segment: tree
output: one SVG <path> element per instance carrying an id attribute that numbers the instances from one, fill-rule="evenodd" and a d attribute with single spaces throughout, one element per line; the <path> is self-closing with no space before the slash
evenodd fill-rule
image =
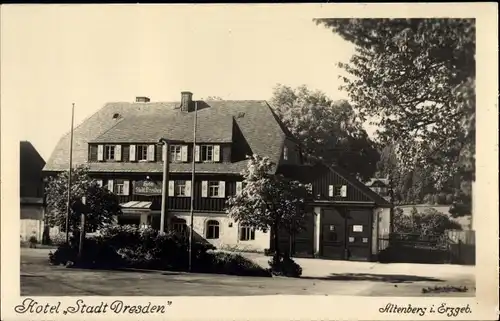
<path id="1" fill-rule="evenodd" d="M 234 196 L 230 197 L 227 202 L 228 206 L 227 212 L 231 218 L 243 225 L 262 231 L 272 230 L 276 258 L 280 258 L 280 253 L 278 237 L 280 231 L 284 230 L 291 234 L 296 233 L 303 229 L 307 213 L 305 206 L 306 199 L 311 193 L 311 186 L 303 184 L 297 181 L 288 179 L 281 175 L 270 174 L 273 164 L 267 157 L 261 157 L 257 155 L 249 157 L 247 168 L 242 173 L 244 179 L 242 191 Z"/>
<path id="2" fill-rule="evenodd" d="M 96 181 L 91 179 L 88 175 L 88 169 L 84 166 L 78 166 L 72 170 L 72 177 L 71 192 L 69 226 L 69 231 L 75 231 L 80 228 L 80 213 L 77 213 L 77 208 L 83 196 L 86 196 L 86 204 L 88 211 L 86 214 L 86 230 L 95 230 L 113 222 L 113 216 L 121 214 L 121 209 L 119 203 L 118 197 L 105 188 L 99 186 Z M 51 227 L 58 226 L 65 228 L 67 211 L 68 170 L 53 177 L 49 178 L 46 186 L 47 206 L 47 222 Z"/>
<path id="3" fill-rule="evenodd" d="M 223 100 L 220 96 L 208 96 L 204 99 L 207 100 L 219 100 L 217 101 Z"/>
<path id="4" fill-rule="evenodd" d="M 456 230 L 460 230 L 463 228 L 457 222 L 453 220 L 447 215 L 440 212 L 433 208 L 428 208 L 423 212 L 419 212 L 414 206 L 409 215 L 405 214 L 401 208 L 396 208 L 394 219 L 394 223 L 395 233 L 410 234 L 417 234 L 421 236 L 440 236 L 444 235 L 445 231 L 453 229 Z"/>
<path id="5" fill-rule="evenodd" d="M 402 167 L 409 169 L 419 166 L 432 168 L 432 178 L 437 186 L 444 184 L 458 172 L 464 180 L 474 180 L 475 130 L 475 19 L 443 19 L 315 19 L 316 23 L 331 29 L 335 33 L 356 46 L 356 53 L 349 62 L 339 64 L 347 73 L 343 78 L 344 82 L 343 89 L 347 90 L 354 107 L 360 111 L 360 116 L 364 119 L 371 117 L 374 123 L 380 127 L 379 136 L 383 143 L 397 143 L 397 151 Z"/>
<path id="6" fill-rule="evenodd" d="M 329 164 L 337 164 L 359 178 L 366 180 L 372 177 L 375 171 L 379 155 L 375 145 L 368 136 L 351 105 L 346 100 L 333 101 L 322 92 L 309 90 L 305 85 L 294 89 L 283 85 L 276 85 L 270 103 L 276 113 L 282 122 L 288 129 L 301 143 L 305 155 L 313 162 L 317 157 Z"/>

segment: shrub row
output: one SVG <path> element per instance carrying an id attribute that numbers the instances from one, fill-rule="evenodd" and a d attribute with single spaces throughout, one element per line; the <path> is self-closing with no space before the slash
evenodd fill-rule
<path id="1" fill-rule="evenodd" d="M 60 245 L 55 252 L 48 255 L 52 265 L 71 265 L 75 262 L 77 267 L 96 268 L 120 268 L 127 267 L 132 268 L 183 271 L 188 270 L 189 254 L 189 244 L 188 239 L 171 232 L 160 234 L 154 229 L 142 229 L 131 226 L 111 226 L 101 230 L 98 234 L 85 240 L 82 257 L 78 259 L 78 232 L 71 239 L 70 245 Z M 197 240 L 192 244 L 192 270 L 196 272 L 259 276 L 271 276 L 270 272 L 242 256 L 238 254 L 213 251 L 215 247 L 209 243 Z"/>

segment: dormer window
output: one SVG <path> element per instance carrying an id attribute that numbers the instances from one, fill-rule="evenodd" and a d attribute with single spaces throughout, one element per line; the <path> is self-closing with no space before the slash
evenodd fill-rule
<path id="1" fill-rule="evenodd" d="M 174 162 L 178 162 L 182 161 L 182 146 L 180 145 L 174 145 L 170 146 L 170 161 Z"/>
<path id="2" fill-rule="evenodd" d="M 147 161 L 148 159 L 148 145 L 138 145 L 137 148 L 137 160 L 140 161 Z"/>
<path id="3" fill-rule="evenodd" d="M 115 160 L 115 152 L 116 146 L 114 145 L 106 145 L 104 148 L 104 152 L 105 160 Z"/>
<path id="4" fill-rule="evenodd" d="M 213 161 L 214 159 L 214 146 L 212 145 L 202 145 L 201 148 L 201 161 Z"/>

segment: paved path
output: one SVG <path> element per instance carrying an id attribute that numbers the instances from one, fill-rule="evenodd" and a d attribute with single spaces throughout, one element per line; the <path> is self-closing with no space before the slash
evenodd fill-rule
<path id="1" fill-rule="evenodd" d="M 328 266 L 329 271 L 333 267 L 323 262 L 305 262 L 303 278 L 282 278 L 244 277 L 209 274 L 195 274 L 164 272 L 134 272 L 83 270 L 50 266 L 47 262 L 48 250 L 21 249 L 21 296 L 32 295 L 55 296 L 61 295 L 74 296 L 90 295 L 95 296 L 220 296 L 247 295 L 316 295 L 419 296 L 423 287 L 438 285 L 452 285 L 474 287 L 473 279 L 464 275 L 457 275 L 446 280 L 411 276 L 400 277 L 386 274 L 384 275 L 360 273 L 353 272 L 358 264 L 349 262 L 354 269 L 348 275 L 340 268 L 335 275 L 314 276 L 310 265 Z M 451 294 L 462 296 L 475 295 L 470 292 L 463 294 Z M 261 261 L 268 258 L 255 258 Z M 316 268 L 316 272 L 322 269 Z"/>

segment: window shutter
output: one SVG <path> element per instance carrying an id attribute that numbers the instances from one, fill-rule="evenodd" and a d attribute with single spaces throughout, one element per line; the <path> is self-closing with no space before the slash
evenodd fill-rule
<path id="1" fill-rule="evenodd" d="M 236 182 L 236 194 L 237 194 L 241 193 L 242 189 L 242 182 Z"/>
<path id="2" fill-rule="evenodd" d="M 113 182 L 114 184 L 113 180 L 108 180 L 108 185 L 107 183 L 108 189 L 110 192 L 114 192 L 113 187 Z"/>
<path id="3" fill-rule="evenodd" d="M 329 189 L 328 194 L 329 197 L 333 197 L 334 195 L 334 187 L 333 185 L 329 185 Z"/>
<path id="4" fill-rule="evenodd" d="M 173 180 L 169 180 L 168 183 L 168 195 L 170 196 L 174 196 L 174 182 Z"/>
<path id="5" fill-rule="evenodd" d="M 147 160 L 150 161 L 154 161 L 155 159 L 155 154 L 154 156 L 155 150 L 155 145 L 149 145 L 148 147 L 148 151 Z"/>
<path id="6" fill-rule="evenodd" d="M 208 197 L 208 181 L 202 181 L 202 197 Z"/>
<path id="7" fill-rule="evenodd" d="M 225 197 L 225 181 L 219 181 L 219 189 L 218 191 L 219 197 Z"/>
<path id="8" fill-rule="evenodd" d="M 163 163 L 166 159 L 166 145 L 162 145 L 162 161 Z"/>
<path id="9" fill-rule="evenodd" d="M 121 161 L 121 145 L 116 145 L 115 148 L 115 160 L 117 161 Z"/>
<path id="10" fill-rule="evenodd" d="M 136 161 L 136 145 L 130 145 L 129 153 L 129 157 L 130 161 Z"/>
<path id="11" fill-rule="evenodd" d="M 123 184 L 123 195 L 129 195 L 129 187 L 130 185 L 129 180 L 125 180 Z"/>
<path id="12" fill-rule="evenodd" d="M 188 146 L 184 145 L 182 146 L 181 147 L 181 161 L 183 162 L 187 162 L 188 160 Z"/>
<path id="13" fill-rule="evenodd" d="M 185 181 L 185 192 L 186 196 L 191 196 L 192 191 L 191 186 L 191 181 Z"/>
<path id="14" fill-rule="evenodd" d="M 102 187 L 103 185 L 103 180 L 101 179 L 97 179 L 96 182 L 98 186 Z"/>
<path id="15" fill-rule="evenodd" d="M 98 145 L 98 152 L 97 157 L 98 161 L 103 161 L 104 157 L 104 146 L 102 145 Z"/>
<path id="16" fill-rule="evenodd" d="M 342 185 L 341 188 L 340 193 L 342 198 L 343 196 L 344 198 L 347 197 L 347 185 Z"/>
<path id="17" fill-rule="evenodd" d="M 213 150 L 213 157 L 215 162 L 219 162 L 220 160 L 220 146 L 218 145 L 214 145 Z"/>
<path id="18" fill-rule="evenodd" d="M 195 161 L 198 162 L 200 161 L 200 147 L 201 146 L 197 145 L 195 147 Z"/>

